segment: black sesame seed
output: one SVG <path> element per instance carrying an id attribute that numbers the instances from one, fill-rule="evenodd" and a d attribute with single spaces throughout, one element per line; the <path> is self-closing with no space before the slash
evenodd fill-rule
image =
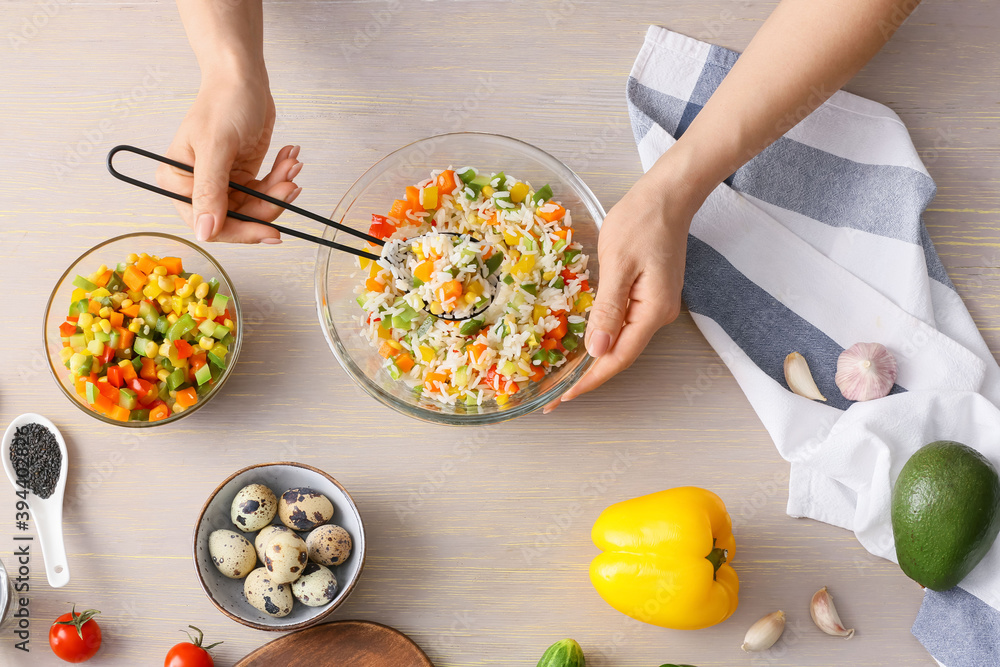
<path id="1" fill-rule="evenodd" d="M 16 429 L 10 447 L 10 458 L 19 483 L 40 498 L 45 499 L 51 496 L 59 479 L 62 457 L 58 443 L 53 433 L 43 425 L 31 423 Z"/>

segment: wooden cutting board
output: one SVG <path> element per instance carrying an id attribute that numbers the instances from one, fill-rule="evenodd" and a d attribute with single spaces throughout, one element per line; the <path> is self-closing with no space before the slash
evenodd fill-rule
<path id="1" fill-rule="evenodd" d="M 338 621 L 312 627 L 288 634 L 257 649 L 237 663 L 236 667 L 435 667 L 422 650 L 404 634 L 390 627 L 369 621 Z"/>

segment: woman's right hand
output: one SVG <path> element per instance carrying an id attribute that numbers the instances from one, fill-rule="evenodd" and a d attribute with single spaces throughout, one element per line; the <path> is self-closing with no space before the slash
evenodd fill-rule
<path id="1" fill-rule="evenodd" d="M 302 190 L 293 181 L 303 166 L 298 160 L 300 146 L 286 146 L 280 150 L 269 173 L 258 179 L 258 174 L 269 146 L 275 118 L 275 108 L 266 77 L 239 79 L 230 72 L 216 79 L 207 74 L 203 79 L 197 98 L 184 119 L 166 155 L 194 167 L 194 175 L 164 164 L 157 170 L 157 180 L 161 187 L 192 198 L 193 205 L 178 203 L 176 208 L 200 241 L 221 241 L 241 243 L 281 243 L 279 232 L 269 226 L 226 218 L 227 209 L 267 221 L 272 221 L 282 212 L 281 208 L 229 188 L 228 181 L 244 185 L 286 202 L 292 202 Z"/>

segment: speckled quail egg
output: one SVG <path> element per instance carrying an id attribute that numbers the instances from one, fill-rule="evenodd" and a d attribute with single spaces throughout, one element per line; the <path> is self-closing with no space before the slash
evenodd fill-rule
<path id="1" fill-rule="evenodd" d="M 306 540 L 310 560 L 326 566 L 337 566 L 346 561 L 350 554 L 352 547 L 352 543 L 350 535 L 343 527 L 335 525 L 325 525 L 317 528 L 307 535 Z"/>
<path id="2" fill-rule="evenodd" d="M 274 518 L 277 507 L 277 500 L 273 492 L 266 486 L 259 484 L 251 484 L 244 487 L 236 494 L 231 507 L 231 520 L 242 532 L 253 532 L 261 529 L 268 525 Z"/>
<path id="3" fill-rule="evenodd" d="M 210 534 L 208 543 L 210 556 L 214 565 L 226 578 L 241 579 L 247 576 L 256 564 L 256 555 L 254 549 L 246 538 L 232 530 L 216 530 Z"/>
<path id="4" fill-rule="evenodd" d="M 334 507 L 327 497 L 309 488 L 294 488 L 286 491 L 282 494 L 278 504 L 278 515 L 282 523 L 288 527 L 298 531 L 309 531 L 318 526 L 326 523 L 333 517 Z"/>
<path id="5" fill-rule="evenodd" d="M 308 561 L 308 549 L 305 542 L 295 533 L 291 531 L 283 532 L 278 531 L 265 543 L 263 563 L 272 580 L 278 583 L 289 583 L 300 577 Z"/>
<path id="6" fill-rule="evenodd" d="M 269 539 L 279 532 L 288 532 L 290 529 L 282 525 L 269 525 L 260 530 L 254 541 L 254 545 L 258 558 L 262 563 L 264 560 L 264 548 Z"/>
<path id="7" fill-rule="evenodd" d="M 312 607 L 322 606 L 330 602 L 335 598 L 337 589 L 337 582 L 335 577 L 329 569 L 316 563 L 309 563 L 303 571 L 302 576 L 290 585 L 295 598 L 303 604 Z"/>
<path id="8" fill-rule="evenodd" d="M 289 585 L 275 582 L 265 568 L 261 567 L 252 571 L 246 578 L 244 584 L 244 594 L 247 600 L 252 606 L 273 617 L 283 617 L 289 614 L 293 608 L 294 599 Z"/>

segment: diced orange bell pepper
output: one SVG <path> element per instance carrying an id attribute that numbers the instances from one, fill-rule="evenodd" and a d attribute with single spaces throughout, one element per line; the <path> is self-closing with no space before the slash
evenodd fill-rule
<path id="1" fill-rule="evenodd" d="M 129 410 L 119 405 L 114 405 L 111 409 L 108 415 L 111 419 L 118 421 L 125 422 L 129 421 L 130 412 Z"/>
<path id="2" fill-rule="evenodd" d="M 463 287 L 461 282 L 457 280 L 446 281 L 439 290 L 441 299 L 442 302 L 461 297 L 463 291 Z"/>
<path id="3" fill-rule="evenodd" d="M 547 222 L 553 222 L 564 217 L 566 209 L 559 204 L 553 201 L 549 201 L 542 205 L 537 211 L 537 215 Z"/>
<path id="4" fill-rule="evenodd" d="M 365 284 L 367 290 L 371 292 L 381 292 L 385 290 L 386 285 L 383 283 L 373 278 L 367 278 Z"/>
<path id="5" fill-rule="evenodd" d="M 156 374 L 156 365 L 154 360 L 145 356 L 141 360 L 141 369 L 138 376 L 151 382 L 156 382 L 158 378 Z"/>
<path id="6" fill-rule="evenodd" d="M 445 374 L 437 372 L 429 372 L 425 377 L 424 386 L 430 389 L 434 390 L 433 384 L 439 382 L 446 382 L 448 378 Z"/>
<path id="7" fill-rule="evenodd" d="M 101 303 L 96 299 L 90 299 L 88 305 L 88 312 L 94 315 L 98 315 L 100 310 L 102 307 Z"/>
<path id="8" fill-rule="evenodd" d="M 105 287 L 109 282 L 113 272 L 109 269 L 99 276 L 93 282 L 100 287 Z"/>
<path id="9" fill-rule="evenodd" d="M 59 327 L 60 335 L 63 337 L 68 337 L 73 335 L 76 333 L 77 325 L 72 322 L 63 322 Z"/>
<path id="10" fill-rule="evenodd" d="M 409 372 L 414 367 L 415 363 L 414 359 L 408 353 L 402 352 L 396 357 L 395 362 L 398 368 L 403 372 Z"/>
<path id="11" fill-rule="evenodd" d="M 400 354 L 400 350 L 393 346 L 387 340 L 382 342 L 379 348 L 379 354 L 385 358 L 390 358 Z"/>
<path id="12" fill-rule="evenodd" d="M 480 358 L 487 348 L 486 344 L 476 343 L 468 346 L 468 350 L 470 354 L 470 361 L 474 363 L 478 362 Z"/>
<path id="13" fill-rule="evenodd" d="M 149 421 L 158 421 L 166 418 L 170 416 L 170 411 L 166 404 L 160 404 L 151 409 L 149 415 Z"/>
<path id="14" fill-rule="evenodd" d="M 159 265 L 165 267 L 167 270 L 168 275 L 178 275 L 183 273 L 182 259 L 175 257 L 165 257 L 160 260 Z"/>
<path id="15" fill-rule="evenodd" d="M 127 329 L 119 327 L 117 329 L 120 339 L 118 348 L 122 350 L 131 349 L 135 334 L 131 331 Z"/>
<path id="16" fill-rule="evenodd" d="M 152 273 L 157 264 L 152 258 L 145 254 L 140 256 L 140 257 L 136 265 L 141 272 L 147 275 Z"/>
<path id="17" fill-rule="evenodd" d="M 434 268 L 434 261 L 426 260 L 417 265 L 413 272 L 414 277 L 415 277 L 423 282 L 429 282 Z"/>
<path id="18" fill-rule="evenodd" d="M 114 405 L 108 397 L 99 393 L 96 398 L 95 402 L 93 405 L 94 410 L 102 414 L 108 414 Z"/>
<path id="19" fill-rule="evenodd" d="M 123 326 L 124 317 L 123 313 L 119 312 L 113 312 L 108 318 L 112 326 L 117 328 Z"/>
<path id="20" fill-rule="evenodd" d="M 77 377 L 75 380 L 75 386 L 77 393 L 81 396 L 86 396 L 86 385 L 89 381 L 89 377 Z"/>
<path id="21" fill-rule="evenodd" d="M 553 230 L 554 234 L 561 239 L 566 240 L 569 233 L 569 228 L 560 228 Z"/>
<path id="22" fill-rule="evenodd" d="M 186 408 L 196 404 L 198 400 L 197 392 L 192 386 L 186 389 L 178 391 L 175 397 L 176 403 L 182 407 Z"/>
<path id="23" fill-rule="evenodd" d="M 537 366 L 532 365 L 530 379 L 535 382 L 540 382 L 544 378 L 546 374 L 544 369 L 541 365 Z"/>
<path id="24" fill-rule="evenodd" d="M 420 206 L 419 197 L 419 188 L 412 186 L 406 186 L 406 199 L 409 204 Z"/>
<path id="25" fill-rule="evenodd" d="M 128 265 L 123 275 L 123 280 L 128 288 L 134 292 L 138 292 L 142 290 L 146 282 L 146 275 L 141 272 L 135 265 Z M 134 315 L 129 316 L 134 317 Z"/>
<path id="26" fill-rule="evenodd" d="M 183 287 L 187 282 L 187 280 L 179 276 L 174 276 L 174 291 L 175 293 Z"/>
<path id="27" fill-rule="evenodd" d="M 123 369 L 123 379 L 125 383 L 127 383 L 132 380 L 138 378 L 138 375 L 131 363 L 120 367 Z"/>
<path id="28" fill-rule="evenodd" d="M 134 303 L 133 305 L 126 308 L 122 308 L 121 311 L 124 315 L 134 319 L 134 318 L 138 317 L 140 307 L 138 303 Z"/>
<path id="29" fill-rule="evenodd" d="M 118 404 L 120 398 L 118 389 L 106 381 L 99 381 L 97 385 L 99 392 L 114 404 Z"/>
<path id="30" fill-rule="evenodd" d="M 406 212 L 410 207 L 408 201 L 398 199 L 393 201 L 388 213 L 388 218 L 394 218 L 401 221 L 406 220 Z"/>
<path id="31" fill-rule="evenodd" d="M 435 182 L 441 194 L 445 194 L 452 195 L 457 186 L 455 172 L 452 170 L 445 170 L 437 177 Z"/>

